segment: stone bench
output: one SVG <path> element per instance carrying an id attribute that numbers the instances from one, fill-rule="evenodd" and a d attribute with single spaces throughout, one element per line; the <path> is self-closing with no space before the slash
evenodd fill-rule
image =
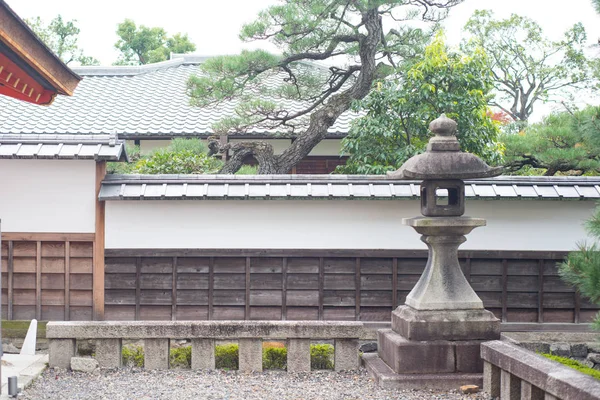
<path id="1" fill-rule="evenodd" d="M 600 382 L 592 377 L 548 359 L 516 345 L 503 341 L 484 342 L 481 346 L 481 355 L 484 362 L 484 390 L 494 397 L 504 400 L 537 400 L 572 399 L 583 400 L 600 399 Z"/>
<path id="2" fill-rule="evenodd" d="M 215 340 L 237 340 L 239 345 L 239 371 L 262 371 L 262 340 L 287 340 L 287 366 L 289 372 L 299 372 L 310 371 L 310 340 L 334 340 L 334 362 L 335 370 L 351 370 L 359 368 L 359 339 L 371 337 L 372 333 L 360 322 L 308 321 L 142 321 L 116 322 L 110 321 L 88 322 L 48 322 L 45 334 L 49 343 L 49 367 L 69 368 L 71 357 L 76 355 L 76 339 L 96 341 L 96 356 L 100 368 L 117 368 L 122 366 L 122 339 L 144 340 L 145 354 L 144 367 L 148 369 L 169 369 L 169 352 L 171 339 L 191 339 L 192 351 L 192 369 L 215 369 Z"/>

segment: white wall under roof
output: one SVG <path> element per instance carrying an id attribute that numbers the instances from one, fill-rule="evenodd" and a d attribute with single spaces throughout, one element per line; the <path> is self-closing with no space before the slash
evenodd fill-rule
<path id="1" fill-rule="evenodd" d="M 402 218 L 420 215 L 418 202 L 414 200 L 382 201 L 286 200 L 254 201 L 216 200 L 194 201 L 108 201 L 106 209 L 106 248 L 222 248 L 245 249 L 251 248 L 328 249 L 425 249 L 416 231 L 401 224 Z M 574 249 L 577 242 L 585 238 L 583 223 L 591 214 L 595 203 L 591 201 L 578 201 L 474 200 L 467 203 L 468 215 L 487 218 L 488 226 L 474 230 L 460 249 L 487 250 L 546 250 L 557 251 Z"/>
<path id="2" fill-rule="evenodd" d="M 46 232 L 69 233 L 89 233 L 95 231 L 95 162 L 90 160 L 40 160 L 4 159 L 0 162 L 0 215 L 2 232 Z"/>

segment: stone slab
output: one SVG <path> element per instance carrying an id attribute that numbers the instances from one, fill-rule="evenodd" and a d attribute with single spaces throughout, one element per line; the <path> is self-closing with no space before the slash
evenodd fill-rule
<path id="1" fill-rule="evenodd" d="M 61 368 L 66 369 L 70 368 L 71 358 L 76 355 L 76 339 L 53 339 L 49 341 L 49 366 L 52 368 Z"/>
<path id="2" fill-rule="evenodd" d="M 351 370 L 355 370 L 359 368 L 360 364 L 358 349 L 359 347 L 359 341 L 356 339 L 335 339 L 334 344 L 334 367 L 336 371 Z"/>
<path id="3" fill-rule="evenodd" d="M 459 310 L 437 311 L 419 311 L 404 305 L 397 308 L 392 314 L 392 329 L 399 334 L 410 340 L 422 341 L 441 340 L 495 340 L 500 338 L 500 321 L 488 310 Z"/>
<path id="4" fill-rule="evenodd" d="M 243 372 L 262 372 L 262 339 L 239 339 L 239 370 Z"/>
<path id="5" fill-rule="evenodd" d="M 410 341 L 393 331 L 383 329 L 378 332 L 378 355 L 395 373 L 402 374 L 422 374 L 445 373 L 454 373 L 456 364 L 455 357 L 455 343 L 447 341 L 432 341 L 428 342 Z"/>
<path id="6" fill-rule="evenodd" d="M 364 366 L 380 387 L 390 389 L 414 389 L 453 390 L 457 390 L 464 385 L 476 385 L 481 387 L 483 384 L 482 374 L 476 374 L 451 373 L 433 374 L 396 374 L 376 353 L 365 353 L 362 356 Z"/>
<path id="7" fill-rule="evenodd" d="M 144 339 L 144 368 L 152 370 L 161 370 L 169 368 L 169 339 Z"/>
<path id="8" fill-rule="evenodd" d="M 480 355 L 480 348 L 482 341 L 458 341 L 454 343 L 455 347 L 456 369 L 457 372 L 468 373 L 483 373 L 483 361 Z"/>
<path id="9" fill-rule="evenodd" d="M 287 371 L 296 373 L 299 372 L 311 372 L 310 345 L 310 339 L 289 339 L 287 345 Z"/>
<path id="10" fill-rule="evenodd" d="M 87 357 L 71 357 L 71 369 L 72 371 L 88 373 L 93 372 L 98 366 L 98 361 L 93 358 Z"/>
<path id="11" fill-rule="evenodd" d="M 191 339 L 192 351 L 191 369 L 197 369 L 210 370 L 215 369 L 215 344 L 214 339 Z"/>
<path id="12" fill-rule="evenodd" d="M 101 339 L 96 341 L 96 348 L 95 357 L 98 362 L 99 368 L 120 368 L 122 365 L 122 339 Z"/>
<path id="13" fill-rule="evenodd" d="M 130 339 L 142 339 L 153 338 L 176 339 L 210 338 L 219 339 L 260 338 L 265 339 L 302 338 L 317 340 L 328 340 L 333 338 L 364 339 L 374 338 L 372 331 L 364 328 L 364 323 L 357 321 L 52 321 L 47 324 L 46 331 L 46 337 L 50 339 L 111 339 L 115 338 Z"/>

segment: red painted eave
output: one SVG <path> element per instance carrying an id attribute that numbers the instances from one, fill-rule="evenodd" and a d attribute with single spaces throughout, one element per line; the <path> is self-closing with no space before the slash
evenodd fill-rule
<path id="1" fill-rule="evenodd" d="M 57 57 L 52 52 L 10 8 L 4 1 L 0 0 L 0 94 L 36 104 L 47 105 L 51 103 L 57 94 L 66 95 L 72 95 L 81 78 L 71 70 Z"/>

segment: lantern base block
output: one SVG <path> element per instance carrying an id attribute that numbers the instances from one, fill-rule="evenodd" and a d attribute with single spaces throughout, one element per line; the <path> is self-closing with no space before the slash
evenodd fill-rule
<path id="1" fill-rule="evenodd" d="M 500 320 L 491 312 L 484 309 L 462 310 L 444 310 L 426 311 L 416 310 L 410 306 L 402 305 L 392 312 L 392 330 L 409 340 L 421 341 L 442 340 L 496 340 L 500 338 Z"/>

